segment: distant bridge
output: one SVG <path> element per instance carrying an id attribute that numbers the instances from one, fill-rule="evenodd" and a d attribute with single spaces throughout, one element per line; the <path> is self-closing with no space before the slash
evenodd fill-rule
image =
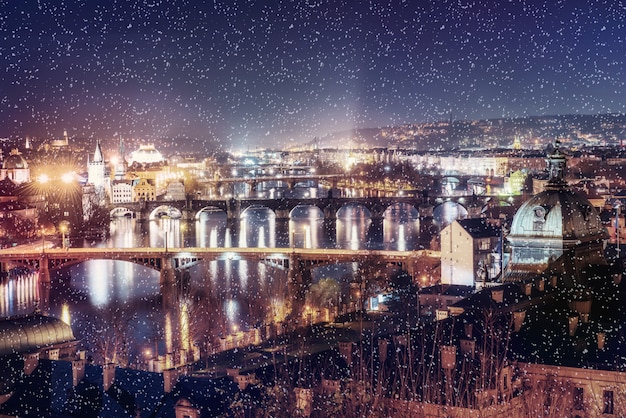
<path id="1" fill-rule="evenodd" d="M 263 207 L 272 210 L 278 219 L 288 220 L 294 208 L 301 206 L 318 207 L 323 214 L 325 221 L 330 222 L 336 220 L 338 211 L 343 207 L 349 205 L 357 205 L 362 206 L 369 210 L 372 221 L 377 222 L 382 222 L 386 210 L 390 207 L 397 204 L 405 204 L 415 207 L 421 217 L 432 216 L 432 212 L 435 207 L 449 201 L 454 202 L 468 209 L 473 205 L 480 209 L 486 205 L 516 204 L 521 197 L 497 196 L 414 196 L 347 197 L 297 198 L 260 199 L 256 198 L 204 199 L 190 199 L 182 201 L 151 201 L 113 204 L 111 214 L 130 215 L 142 220 L 146 220 L 156 218 L 159 212 L 176 211 L 183 219 L 190 220 L 197 219 L 203 211 L 214 209 L 224 212 L 230 221 L 238 221 L 246 209 L 253 207 Z"/>

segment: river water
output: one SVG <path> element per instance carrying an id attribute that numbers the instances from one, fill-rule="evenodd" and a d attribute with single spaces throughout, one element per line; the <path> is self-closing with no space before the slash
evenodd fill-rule
<path id="1" fill-rule="evenodd" d="M 125 366 L 143 366 L 148 358 L 196 346 L 202 351 L 218 350 L 226 338 L 257 338 L 279 328 L 290 312 L 292 298 L 287 281 L 287 271 L 278 266 L 242 260 L 231 260 L 203 262 L 181 273 L 178 283 L 165 288 L 159 284 L 159 272 L 128 262 L 104 260 L 94 260 L 53 272 L 50 289 L 38 286 L 36 274 L 18 271 L 0 285 L 0 316 L 5 317 L 30 313 L 37 308 L 70 323 L 75 335 L 97 362 L 112 361 Z M 299 207 L 293 210 L 290 221 L 277 221 L 272 211 L 265 208 L 252 208 L 244 212 L 237 231 L 231 231 L 224 213 L 207 211 L 194 222 L 172 219 L 160 219 L 144 222 L 128 218 L 112 219 L 110 237 L 104 241 L 73 240 L 72 246 L 115 247 L 288 247 L 411 250 L 423 248 L 417 211 L 413 207 L 398 205 L 386 210 L 382 232 L 372 233 L 368 209 L 358 206 L 346 206 L 339 211 L 335 227 L 329 231 L 324 224 L 323 215 L 317 208 Z M 350 304 L 349 284 L 357 267 L 355 262 L 314 269 L 311 294 L 307 296 L 308 319 L 326 320 Z M 444 217 L 435 221 L 443 225 L 451 220 Z"/>

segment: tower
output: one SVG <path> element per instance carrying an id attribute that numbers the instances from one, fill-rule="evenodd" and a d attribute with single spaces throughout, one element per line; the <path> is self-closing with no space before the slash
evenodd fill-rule
<path id="1" fill-rule="evenodd" d="M 105 163 L 99 140 L 97 141 L 96 146 L 93 157 L 88 163 L 88 183 L 94 184 L 95 192 L 102 201 L 104 199 L 105 185 L 106 187 Z"/>
<path id="2" fill-rule="evenodd" d="M 115 180 L 123 180 L 126 175 L 126 165 L 124 145 L 122 137 L 120 135 L 119 146 L 119 158 L 114 168 L 114 174 Z"/>

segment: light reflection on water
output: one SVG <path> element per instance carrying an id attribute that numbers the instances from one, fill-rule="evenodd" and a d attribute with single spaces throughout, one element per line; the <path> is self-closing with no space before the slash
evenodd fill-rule
<path id="1" fill-rule="evenodd" d="M 162 353 L 180 344 L 215 342 L 221 336 L 270 322 L 284 320 L 291 300 L 287 284 L 287 270 L 261 263 L 242 260 L 212 261 L 201 263 L 189 269 L 186 282 L 164 291 L 159 284 L 159 272 L 128 262 L 105 260 L 92 260 L 55 273 L 47 312 L 60 318 L 63 304 L 68 306 L 75 335 L 89 345 L 91 350 L 105 346 L 100 340 L 113 337 L 115 332 L 128 334 L 125 339 L 133 347 L 125 349 L 130 363 L 141 361 L 142 353 L 148 349 Z M 239 231 L 233 231 L 224 212 L 205 212 L 193 221 L 165 219 L 143 222 L 128 218 L 115 219 L 111 224 L 111 237 L 105 242 L 85 242 L 86 246 L 131 248 L 145 246 L 158 247 L 231 247 L 233 242 L 243 247 L 290 247 L 410 250 L 419 248 L 419 220 L 415 208 L 397 205 L 387 210 L 379 232 L 373 231 L 369 210 L 358 206 L 348 206 L 339 211 L 334 228 L 329 230 L 325 225 L 322 212 L 318 208 L 300 207 L 293 210 L 289 220 L 277 219 L 272 211 L 262 208 L 249 209 L 239 223 Z M 0 315 L 7 316 L 32 312 L 41 298 L 35 275 L 28 278 L 8 280 L 0 285 Z M 347 280 L 357 269 L 356 263 L 318 268 L 313 273 L 314 282 L 326 276 L 341 281 Z"/>

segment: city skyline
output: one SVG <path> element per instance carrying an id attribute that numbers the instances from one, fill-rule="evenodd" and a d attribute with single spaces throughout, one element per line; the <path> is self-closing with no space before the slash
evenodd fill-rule
<path id="1" fill-rule="evenodd" d="M 218 143 L 227 149 L 245 146 L 289 145 L 343 130 L 450 119 L 472 119 L 576 113 L 590 114 L 620 112 L 624 110 L 624 42 L 620 36 L 626 11 L 618 5 L 600 1 L 554 2 L 522 1 L 506 2 L 382 2 L 345 4 L 311 0 L 297 3 L 213 2 L 188 1 L 166 2 L 24 2 L 7 5 L 0 11 L 3 91 L 0 106 L 0 137 L 29 136 L 59 136 L 63 129 L 76 136 L 112 137 L 116 134 L 146 140 L 157 137 L 186 138 Z"/>

